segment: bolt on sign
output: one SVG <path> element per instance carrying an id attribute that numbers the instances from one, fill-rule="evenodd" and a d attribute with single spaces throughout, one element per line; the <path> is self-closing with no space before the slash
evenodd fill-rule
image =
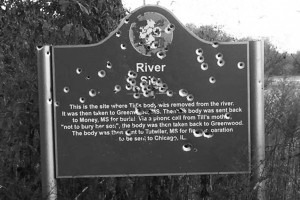
<path id="1" fill-rule="evenodd" d="M 122 21 L 118 28 L 99 44 L 71 46 L 52 46 L 53 97 L 55 140 L 56 178 L 73 177 L 186 174 L 241 173 L 250 171 L 249 72 L 249 42 L 232 43 L 210 42 L 202 40 L 191 33 L 169 12 L 159 6 L 145 6 L 133 12 Z"/>

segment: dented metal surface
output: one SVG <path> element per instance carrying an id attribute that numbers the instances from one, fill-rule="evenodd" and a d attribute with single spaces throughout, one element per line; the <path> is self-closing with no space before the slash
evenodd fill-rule
<path id="1" fill-rule="evenodd" d="M 53 80 L 54 101 L 59 102 L 59 106 L 54 107 L 55 124 L 56 172 L 57 177 L 114 176 L 135 175 L 223 173 L 236 173 L 249 172 L 250 159 L 249 86 L 249 42 L 233 43 L 209 42 L 197 38 L 186 30 L 175 17 L 163 8 L 155 6 L 146 6 L 135 11 L 123 20 L 119 27 L 106 39 L 98 44 L 74 46 L 53 46 Z M 72 117 L 80 121 L 73 120 L 71 116 L 64 116 L 64 112 L 79 115 Z M 96 137 L 83 136 L 87 130 Z M 158 127 L 151 128 L 149 124 L 156 124 Z M 111 105 L 119 105 L 119 108 L 112 108 Z M 74 135 L 73 131 L 83 135 Z M 112 114 L 112 109 L 118 114 Z M 154 139 L 149 141 L 148 136 Z"/>

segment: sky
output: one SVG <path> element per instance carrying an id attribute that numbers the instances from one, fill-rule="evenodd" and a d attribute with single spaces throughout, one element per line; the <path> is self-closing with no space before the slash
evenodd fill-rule
<path id="1" fill-rule="evenodd" d="M 281 52 L 286 51 L 290 53 L 295 53 L 300 50 L 300 0 L 122 0 L 124 7 L 132 11 L 141 6 L 143 6 L 144 1 L 148 4 L 153 5 L 158 3 L 161 6 L 166 8 L 174 14 L 183 24 L 192 23 L 197 26 L 206 25 L 214 25 L 221 26 L 223 31 L 235 37 L 239 38 L 250 37 L 254 39 L 260 39 L 269 38 L 270 40 Z"/>

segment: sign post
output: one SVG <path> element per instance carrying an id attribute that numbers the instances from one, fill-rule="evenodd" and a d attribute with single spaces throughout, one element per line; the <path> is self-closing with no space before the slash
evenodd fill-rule
<path id="1" fill-rule="evenodd" d="M 251 135 L 252 147 L 252 187 L 257 189 L 257 199 L 262 200 L 266 199 L 265 196 L 265 184 L 262 178 L 264 172 L 265 152 L 265 146 L 264 123 L 264 66 L 264 53 L 263 42 L 259 41 L 250 41 L 250 61 L 251 65 L 250 74 L 252 78 L 251 85 L 251 127 L 252 131 Z"/>
<path id="2" fill-rule="evenodd" d="M 38 63 L 39 89 L 39 98 L 40 132 L 41 154 L 42 178 L 42 186 L 43 198 L 50 200 L 55 200 L 57 196 L 57 191 L 55 175 L 54 152 L 54 141 L 53 118 L 53 109 L 52 105 L 53 99 L 51 91 L 52 87 L 51 70 L 51 50 L 50 46 L 46 46 L 37 49 Z"/>
<path id="3" fill-rule="evenodd" d="M 122 21 L 118 28 L 103 41 L 97 44 L 88 45 L 44 47 L 38 51 L 39 58 L 41 130 L 45 133 L 41 142 L 43 146 L 42 154 L 44 170 L 47 174 L 43 179 L 48 187 L 45 193 L 50 193 L 50 187 L 55 188 L 55 178 L 88 177 L 136 176 L 163 175 L 251 173 L 251 149 L 250 140 L 253 133 L 260 133 L 260 136 L 252 138 L 256 146 L 263 149 L 261 135 L 263 122 L 256 121 L 263 119 L 260 100 L 258 88 L 262 83 L 257 70 L 253 72 L 252 68 L 261 66 L 261 54 L 256 43 L 243 42 L 229 43 L 204 41 L 191 33 L 169 12 L 158 6 L 145 6 L 133 12 Z M 263 160 L 263 155 L 260 150 L 254 152 L 253 156 Z M 57 193 L 54 189 L 53 196 Z"/>

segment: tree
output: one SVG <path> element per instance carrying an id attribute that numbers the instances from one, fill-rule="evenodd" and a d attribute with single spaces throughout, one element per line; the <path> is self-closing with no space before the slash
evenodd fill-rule
<path id="1" fill-rule="evenodd" d="M 186 27 L 196 35 L 202 39 L 206 40 L 207 41 L 212 41 L 227 42 L 236 40 L 236 39 L 223 31 L 222 32 L 222 27 L 218 26 L 207 25 L 198 27 L 193 24 L 187 24 Z"/>
<path id="2" fill-rule="evenodd" d="M 293 59 L 293 61 L 292 62 L 296 72 L 299 76 L 300 72 L 300 51 L 299 51 L 295 54 L 291 54 L 291 56 Z"/>
<path id="3" fill-rule="evenodd" d="M 286 74 L 284 67 L 288 62 L 286 53 L 280 53 L 274 45 L 273 46 L 269 40 L 265 40 L 264 48 L 265 60 L 265 76 L 267 77 L 277 75 L 282 75 Z"/>

